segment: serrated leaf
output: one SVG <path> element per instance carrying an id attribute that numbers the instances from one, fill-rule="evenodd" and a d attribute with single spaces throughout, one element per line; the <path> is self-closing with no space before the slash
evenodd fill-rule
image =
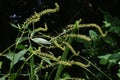
<path id="1" fill-rule="evenodd" d="M 99 56 L 97 57 L 100 58 L 100 64 L 103 64 L 104 65 L 108 63 L 109 59 L 109 57 L 113 54 L 105 54 L 107 55 Z"/>
<path id="2" fill-rule="evenodd" d="M 111 25 L 111 23 L 107 21 L 103 21 L 105 27 L 110 27 Z"/>
<path id="3" fill-rule="evenodd" d="M 98 38 L 98 36 L 96 32 L 92 30 L 89 30 L 89 34 L 92 40 L 93 38 L 94 40 Z"/>
<path id="4" fill-rule="evenodd" d="M 34 38 L 30 40 L 32 40 L 32 41 L 40 45 L 41 44 L 50 45 L 51 43 L 45 39 L 41 38 Z"/>
<path id="5" fill-rule="evenodd" d="M 100 64 L 104 64 L 102 65 L 108 64 L 108 68 L 107 66 L 108 69 L 111 68 L 115 63 L 116 65 L 119 60 L 120 62 L 120 52 L 112 54 L 107 54 L 103 56 L 99 56 L 100 60 Z"/>

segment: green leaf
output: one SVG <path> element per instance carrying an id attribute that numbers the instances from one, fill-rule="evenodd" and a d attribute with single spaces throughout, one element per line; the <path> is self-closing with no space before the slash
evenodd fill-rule
<path id="1" fill-rule="evenodd" d="M 107 64 L 108 60 L 107 60 L 103 58 L 103 59 L 100 60 L 100 64 L 104 65 Z"/>
<path id="2" fill-rule="evenodd" d="M 69 74 L 65 73 L 62 74 L 62 79 L 67 80 L 65 79 L 71 78 Z"/>
<path id="3" fill-rule="evenodd" d="M 100 58 L 100 64 L 103 64 L 104 65 L 108 63 L 109 57 L 113 54 L 105 54 L 107 55 L 99 56 L 97 57 Z"/>
<path id="4" fill-rule="evenodd" d="M 115 39 L 114 41 L 114 38 L 108 35 L 109 36 L 107 36 L 103 38 L 106 43 L 112 46 L 116 46 L 117 44 Z"/>
<path id="5" fill-rule="evenodd" d="M 13 60 L 13 56 L 16 54 L 10 51 L 9 52 L 9 53 L 2 55 L 4 56 L 10 60 L 12 61 Z"/>
<path id="6" fill-rule="evenodd" d="M 29 46 L 27 45 L 19 44 L 19 46 L 18 44 L 16 48 L 19 49 L 25 49 Z"/>
<path id="7" fill-rule="evenodd" d="M 83 43 L 84 44 L 86 48 L 91 46 L 91 42 L 85 40 L 80 38 L 75 38 L 75 40 L 79 43 Z"/>
<path id="8" fill-rule="evenodd" d="M 19 29 L 17 28 L 19 27 L 14 24 L 10 22 L 10 25 L 13 27 Z"/>
<path id="9" fill-rule="evenodd" d="M 10 25 L 15 28 L 19 29 L 19 30 L 23 28 L 18 24 L 16 25 L 10 22 Z"/>
<path id="10" fill-rule="evenodd" d="M 16 39 L 16 45 L 17 45 L 23 42 L 24 41 L 25 41 L 29 38 L 27 37 L 20 37 Z"/>
<path id="11" fill-rule="evenodd" d="M 109 63 L 111 63 L 116 64 L 119 60 L 120 62 L 120 52 L 112 54 L 109 58 Z"/>
<path id="12" fill-rule="evenodd" d="M 49 59 L 50 58 L 42 57 L 43 60 L 49 64 L 51 64 L 51 63 Z"/>
<path id="13" fill-rule="evenodd" d="M 3 76 L 0 78 L 0 80 L 7 80 L 5 79 L 9 76 L 7 75 Z"/>
<path id="14" fill-rule="evenodd" d="M 105 27 L 110 27 L 111 25 L 111 23 L 107 21 L 103 21 Z"/>
<path id="15" fill-rule="evenodd" d="M 120 52 L 112 54 L 108 54 L 101 56 L 99 56 L 100 60 L 100 64 L 104 64 L 102 65 L 108 64 L 108 68 L 107 66 L 108 69 L 112 67 L 114 64 L 118 64 L 118 61 L 120 61 Z"/>
<path id="16" fill-rule="evenodd" d="M 32 41 L 40 45 L 41 44 L 50 45 L 51 43 L 45 39 L 41 38 L 34 38 L 30 40 L 32 40 Z"/>
<path id="17" fill-rule="evenodd" d="M 91 38 L 91 39 L 96 40 L 98 37 L 97 33 L 95 31 L 91 30 L 89 30 L 89 34 Z"/>
<path id="18" fill-rule="evenodd" d="M 15 80 L 16 76 L 17 78 L 18 73 L 14 73 L 8 77 L 10 77 L 10 79 L 8 80 Z"/>
<path id="19" fill-rule="evenodd" d="M 111 27 L 110 31 L 114 31 L 115 33 L 119 33 L 120 31 L 120 27 L 118 26 L 113 26 L 115 27 Z"/>
<path id="20" fill-rule="evenodd" d="M 22 29 L 22 28 L 18 23 L 18 29 Z"/>
<path id="21" fill-rule="evenodd" d="M 120 70 L 119 68 L 117 75 L 119 78 L 120 80 Z"/>
<path id="22" fill-rule="evenodd" d="M 28 50 L 23 49 L 25 50 L 22 50 L 19 52 L 18 53 L 10 52 L 7 54 L 2 55 L 6 57 L 9 59 L 10 61 L 11 59 L 11 65 L 10 63 L 11 67 L 11 68 L 20 60 L 25 60 L 24 55 L 27 51 Z"/>

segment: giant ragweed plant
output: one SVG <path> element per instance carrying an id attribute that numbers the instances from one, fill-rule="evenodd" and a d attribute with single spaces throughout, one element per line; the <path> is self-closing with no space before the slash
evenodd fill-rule
<path id="1" fill-rule="evenodd" d="M 85 62 L 87 62 L 86 64 L 82 62 L 74 60 L 69 59 L 67 58 L 68 54 L 70 54 L 72 58 L 74 56 L 76 57 L 81 55 L 79 50 L 77 52 L 71 44 L 73 41 L 73 39 L 77 39 L 87 41 L 85 42 L 90 42 L 94 40 L 95 39 L 95 35 L 93 34 L 98 34 L 94 31 L 96 29 L 97 32 L 99 32 L 101 37 L 105 37 L 107 34 L 107 32 L 103 33 L 102 29 L 98 25 L 93 23 L 89 24 L 81 24 L 81 19 L 75 22 L 75 24 L 71 24 L 66 27 L 61 33 L 56 36 L 53 36 L 43 33 L 46 32 L 48 29 L 47 23 L 45 23 L 44 27 L 41 27 L 35 28 L 34 24 L 40 21 L 42 15 L 43 16 L 49 13 L 54 13 L 58 11 L 59 11 L 59 6 L 56 2 L 55 4 L 56 8 L 54 9 L 47 9 L 40 12 L 39 13 L 35 12 L 32 16 L 28 18 L 21 24 L 15 25 L 11 23 L 11 25 L 19 30 L 19 33 L 17 38 L 15 44 L 11 45 L 11 46 L 1 53 L 1 56 L 7 57 L 11 62 L 10 63 L 10 69 L 7 74 L 3 74 L 4 76 L 0 79 L 10 78 L 8 79 L 12 80 L 16 79 L 18 76 L 22 75 L 25 76 L 29 76 L 29 79 L 32 80 L 39 80 L 39 75 L 36 73 L 38 73 L 43 69 L 47 69 L 51 67 L 55 67 L 58 66 L 57 72 L 56 73 L 55 80 L 60 80 L 60 77 L 62 72 L 66 65 L 70 67 L 74 65 L 76 65 L 86 70 L 95 76 L 95 74 L 91 72 L 88 68 L 88 67 L 93 66 L 95 66 L 88 60 L 84 58 Z M 91 29 L 96 28 L 90 32 L 90 37 L 89 35 L 79 34 L 78 35 L 77 30 L 81 30 L 83 28 L 87 28 Z M 51 49 L 56 49 L 56 48 L 63 52 L 64 53 L 58 52 L 54 54 L 57 54 L 60 56 L 55 56 Z M 25 65 L 27 65 L 29 66 L 28 70 L 26 74 L 22 74 L 22 70 L 23 70 Z M 19 67 L 16 71 L 14 68 L 17 63 L 22 60 L 23 62 L 23 64 L 19 65 Z M 48 79 L 52 78 L 51 77 L 50 75 L 45 74 L 44 76 L 44 79 Z M 39 62 L 35 63 L 35 57 L 37 57 L 39 58 Z M 109 77 L 100 70 L 97 68 L 100 72 L 110 79 Z M 11 47 L 12 48 L 15 47 L 14 51 L 11 51 Z M 72 79 L 70 76 L 65 79 Z M 79 79 L 82 80 L 81 78 L 74 78 L 75 80 Z M 37 46 L 34 45 L 36 42 Z M 47 75 L 48 78 L 46 78 L 46 76 L 45 75 L 46 75 Z M 26 55 L 27 57 L 24 56 Z M 97 76 L 96 78 L 98 79 Z M 44 49 L 46 50 L 43 50 Z"/>

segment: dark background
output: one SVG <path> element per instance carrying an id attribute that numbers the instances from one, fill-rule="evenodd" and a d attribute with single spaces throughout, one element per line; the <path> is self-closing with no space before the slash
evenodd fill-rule
<path id="1" fill-rule="evenodd" d="M 83 22 L 85 23 L 89 23 L 93 22 L 98 24 L 101 25 L 102 25 L 103 17 L 102 13 L 100 12 L 98 8 L 100 8 L 103 10 L 108 12 L 114 16 L 120 17 L 119 6 L 120 8 L 120 0 L 0 0 L 0 52 L 1 52 L 9 46 L 14 43 L 15 39 L 17 36 L 17 29 L 14 28 L 10 26 L 9 22 L 11 22 L 15 24 L 20 24 L 27 18 L 32 14 L 34 13 L 34 11 L 38 12 L 47 8 L 52 8 L 56 7 L 54 5 L 55 1 L 56 3 L 57 1 L 60 6 L 60 11 L 57 13 L 45 15 L 41 21 L 40 21 L 42 25 L 45 22 L 47 22 L 51 31 L 59 30 L 62 26 L 63 29 L 67 24 L 74 23 L 74 21 L 80 19 L 78 18 L 82 18 Z"/>

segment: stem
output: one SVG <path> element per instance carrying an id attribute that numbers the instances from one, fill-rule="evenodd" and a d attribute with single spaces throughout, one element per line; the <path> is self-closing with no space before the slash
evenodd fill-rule
<path id="1" fill-rule="evenodd" d="M 32 56 L 30 60 L 30 78 L 31 80 L 35 80 L 34 71 L 34 56 Z"/>
<path id="2" fill-rule="evenodd" d="M 64 68 L 64 65 L 60 64 L 58 67 L 55 78 L 55 80 L 59 79 L 62 72 Z M 62 61 L 66 60 L 67 54 L 68 56 L 69 48 L 66 46 L 62 56 L 61 58 L 61 62 Z M 70 44 L 72 43 L 73 39 L 72 37 L 69 37 L 67 42 Z M 77 21 L 76 21 L 74 26 L 72 27 L 77 28 L 79 22 Z M 71 34 L 74 34 L 76 31 L 76 29 L 73 29 L 71 32 Z"/>
<path id="3" fill-rule="evenodd" d="M 32 49 L 31 42 L 30 42 L 30 54 L 32 54 L 29 57 L 30 58 L 30 80 L 35 80 L 35 76 L 34 73 L 36 73 L 34 72 L 34 57 L 32 52 L 33 51 L 33 48 Z M 31 56 L 32 55 L 32 56 Z"/>

